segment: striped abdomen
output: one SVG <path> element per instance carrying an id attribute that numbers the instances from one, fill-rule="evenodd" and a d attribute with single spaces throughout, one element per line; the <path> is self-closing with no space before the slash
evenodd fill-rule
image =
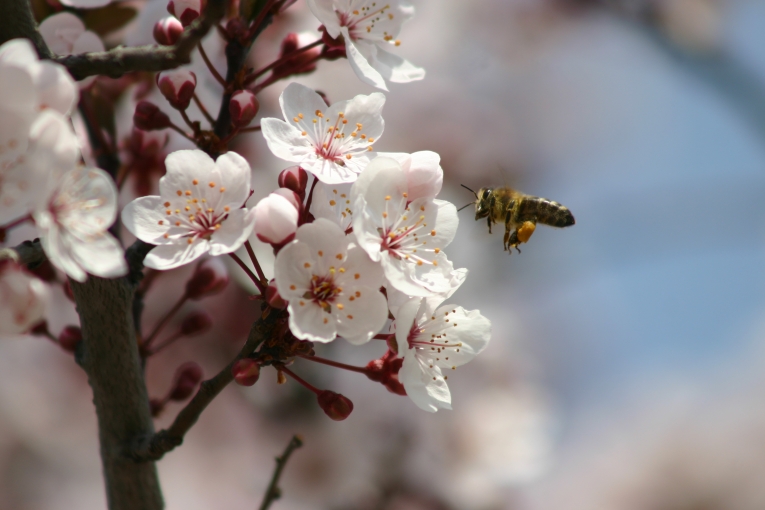
<path id="1" fill-rule="evenodd" d="M 521 223 L 525 221 L 531 221 L 555 227 L 566 227 L 575 224 L 575 220 L 570 210 L 561 204 L 551 200 L 539 197 L 527 196 L 522 198 L 515 215 L 516 222 Z"/>

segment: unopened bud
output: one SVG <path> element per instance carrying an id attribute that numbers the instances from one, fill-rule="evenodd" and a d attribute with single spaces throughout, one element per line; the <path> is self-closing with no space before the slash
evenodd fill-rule
<path id="1" fill-rule="evenodd" d="M 289 189 L 285 188 L 279 188 L 272 193 L 285 197 L 300 213 L 302 211 L 303 207 L 302 201 L 299 195 L 293 191 Z"/>
<path id="2" fill-rule="evenodd" d="M 255 360 L 248 358 L 244 358 L 235 362 L 232 368 L 232 373 L 235 381 L 238 385 L 245 386 L 252 386 L 258 381 L 260 373 L 260 365 Z"/>
<path id="3" fill-rule="evenodd" d="M 275 282 L 275 280 L 271 280 L 271 281 L 266 289 L 265 295 L 265 299 L 268 304 L 272 307 L 276 309 L 282 310 L 286 308 L 287 304 L 278 292 Z"/>
<path id="4" fill-rule="evenodd" d="M 138 128 L 147 131 L 162 129 L 167 128 L 171 126 L 171 122 L 168 116 L 160 110 L 157 106 L 150 102 L 146 101 L 140 101 L 136 106 L 135 112 L 133 117 L 134 125 Z"/>
<path id="5" fill-rule="evenodd" d="M 150 412 L 152 417 L 157 417 L 164 409 L 165 405 L 165 401 L 161 399 L 155 398 L 151 398 L 149 401 L 150 408 Z"/>
<path id="6" fill-rule="evenodd" d="M 189 299 L 196 300 L 219 293 L 226 287 L 229 282 L 229 278 L 224 264 L 217 258 L 213 258 L 205 261 L 198 265 L 193 275 L 186 285 L 186 295 Z"/>
<path id="7" fill-rule="evenodd" d="M 289 241 L 294 235 L 297 229 L 299 212 L 293 203 L 283 196 L 275 193 L 272 193 L 257 203 L 254 209 L 255 220 L 254 231 L 257 236 L 261 241 L 277 245 Z"/>
<path id="8" fill-rule="evenodd" d="M 187 109 L 193 96 L 197 82 L 196 76 L 193 72 L 186 70 L 172 70 L 170 71 L 165 71 L 157 75 L 157 84 L 160 91 L 173 108 L 183 111 Z"/>
<path id="9" fill-rule="evenodd" d="M 204 333 L 210 329 L 212 325 L 212 318 L 206 312 L 200 311 L 194 311 L 187 316 L 183 321 L 180 329 L 182 334 L 188 336 L 192 336 Z"/>
<path id="10" fill-rule="evenodd" d="M 256 115 L 259 109 L 259 103 L 254 94 L 246 90 L 240 90 L 233 93 L 229 105 L 229 111 L 233 124 L 238 127 L 243 127 L 248 125 Z"/>
<path id="11" fill-rule="evenodd" d="M 153 32 L 154 39 L 160 44 L 165 45 L 174 45 L 180 37 L 184 30 L 183 25 L 175 17 L 169 16 L 159 21 L 154 25 Z"/>
<path id="12" fill-rule="evenodd" d="M 75 302 L 75 300 L 71 286 L 69 280 L 67 279 L 62 285 L 65 296 L 72 302 Z"/>
<path id="13" fill-rule="evenodd" d="M 241 17 L 233 17 L 226 24 L 225 31 L 228 39 L 243 42 L 247 40 L 249 29 L 248 25 Z"/>
<path id="14" fill-rule="evenodd" d="M 283 170 L 278 177 L 278 183 L 279 187 L 288 189 L 296 193 L 299 197 L 301 202 L 305 199 L 305 193 L 308 181 L 308 174 L 301 166 L 293 166 Z"/>
<path id="15" fill-rule="evenodd" d="M 170 0 L 167 6 L 168 12 L 178 18 L 184 27 L 188 26 L 190 24 L 200 15 L 202 7 L 202 0 Z"/>
<path id="16" fill-rule="evenodd" d="M 82 332 L 80 327 L 73 325 L 67 325 L 60 333 L 58 337 L 59 345 L 65 350 L 69 352 L 74 352 L 78 343 L 82 341 Z"/>
<path id="17" fill-rule="evenodd" d="M 29 334 L 37 336 L 48 336 L 49 332 L 47 321 L 42 320 L 28 330 Z"/>
<path id="18" fill-rule="evenodd" d="M 289 33 L 282 42 L 281 49 L 280 59 L 283 63 L 273 68 L 273 72 L 275 76 L 285 76 L 308 73 L 316 70 L 316 61 L 321 51 L 318 47 L 302 51 L 289 58 L 291 54 L 300 48 L 312 43 L 316 40 L 314 33 Z"/>
<path id="19" fill-rule="evenodd" d="M 329 390 L 323 390 L 318 395 L 317 399 L 320 407 L 332 420 L 339 421 L 345 420 L 351 413 L 353 409 L 353 404 L 347 397 Z"/>
<path id="20" fill-rule="evenodd" d="M 202 378 L 203 374 L 202 368 L 196 362 L 187 362 L 180 366 L 176 371 L 173 387 L 168 396 L 168 400 L 179 401 L 187 399 L 193 392 Z"/>

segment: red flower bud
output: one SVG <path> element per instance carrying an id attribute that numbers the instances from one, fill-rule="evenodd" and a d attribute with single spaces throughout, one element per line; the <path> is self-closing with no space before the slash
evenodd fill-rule
<path id="1" fill-rule="evenodd" d="M 180 366 L 176 371 L 174 383 L 168 396 L 168 400 L 179 401 L 187 399 L 193 392 L 202 378 L 203 374 L 202 368 L 196 362 L 187 362 Z"/>
<path id="2" fill-rule="evenodd" d="M 29 330 L 29 334 L 37 336 L 41 336 L 45 335 L 47 336 L 49 331 L 47 321 L 43 320 L 38 323 Z"/>
<path id="3" fill-rule="evenodd" d="M 68 325 L 60 333 L 58 337 L 59 345 L 65 350 L 69 352 L 74 352 L 77 345 L 82 339 L 82 332 L 80 326 Z"/>
<path id="4" fill-rule="evenodd" d="M 287 304 L 278 292 L 276 285 L 274 280 L 271 280 L 267 288 L 266 287 L 265 298 L 266 302 L 272 307 L 276 309 L 282 310 L 286 308 Z"/>
<path id="5" fill-rule="evenodd" d="M 159 21 L 154 25 L 153 32 L 154 39 L 160 44 L 165 45 L 174 45 L 180 37 L 184 30 L 183 25 L 175 17 L 169 16 Z"/>
<path id="6" fill-rule="evenodd" d="M 161 399 L 155 398 L 151 398 L 149 402 L 150 408 L 150 412 L 152 417 L 157 417 L 163 410 L 165 406 L 165 401 Z"/>
<path id="7" fill-rule="evenodd" d="M 186 294 L 189 299 L 196 300 L 219 293 L 227 286 L 229 279 L 225 266 L 218 258 L 212 258 L 198 264 L 194 273 L 186 285 Z"/>
<path id="8" fill-rule="evenodd" d="M 248 91 L 244 90 L 240 90 L 233 93 L 229 105 L 229 110 L 233 124 L 238 127 L 243 127 L 248 125 L 256 115 L 259 109 L 259 103 L 255 95 Z"/>
<path id="9" fill-rule="evenodd" d="M 285 76 L 308 73 L 316 70 L 316 59 L 320 54 L 321 50 L 317 47 L 309 50 L 298 53 L 293 58 L 289 58 L 290 54 L 294 52 L 298 49 L 315 41 L 315 38 L 309 37 L 302 37 L 296 33 L 289 33 L 282 42 L 281 49 L 280 59 L 288 59 L 281 64 L 273 68 L 273 74 L 277 76 Z"/>
<path id="10" fill-rule="evenodd" d="M 147 101 L 140 101 L 136 106 L 133 120 L 136 127 L 143 130 L 148 131 L 167 128 L 171 126 L 171 122 L 168 116 L 164 113 L 155 105 Z"/>
<path id="11" fill-rule="evenodd" d="M 226 34 L 230 40 L 234 40 L 242 42 L 245 42 L 248 36 L 249 26 L 242 18 L 234 17 L 227 22 L 225 29 Z"/>
<path id="12" fill-rule="evenodd" d="M 182 321 L 180 330 L 182 334 L 188 336 L 194 336 L 208 331 L 212 326 L 212 318 L 206 312 L 200 311 L 193 311 Z"/>
<path id="13" fill-rule="evenodd" d="M 232 368 L 232 373 L 237 384 L 243 386 L 252 386 L 258 381 L 260 373 L 260 365 L 255 360 L 248 358 L 237 360 Z"/>
<path id="14" fill-rule="evenodd" d="M 75 300 L 71 286 L 68 279 L 62 285 L 65 296 L 72 302 L 75 302 Z"/>
<path id="15" fill-rule="evenodd" d="M 278 183 L 279 187 L 288 189 L 296 193 L 299 197 L 301 202 L 304 200 L 308 179 L 308 173 L 299 166 L 293 166 L 283 170 L 278 177 Z"/>
<path id="16" fill-rule="evenodd" d="M 194 93 L 197 81 L 194 73 L 187 70 L 174 70 L 170 71 L 165 71 L 157 75 L 157 84 L 160 91 L 173 108 L 183 111 L 187 109 Z"/>
<path id="17" fill-rule="evenodd" d="M 184 27 L 188 26 L 190 24 L 200 15 L 202 7 L 202 0 L 170 0 L 167 6 L 168 12 L 178 18 Z"/>
<path id="18" fill-rule="evenodd" d="M 351 413 L 353 409 L 353 404 L 347 397 L 329 390 L 323 390 L 318 395 L 317 399 L 320 407 L 332 420 L 341 421 L 347 418 Z"/>

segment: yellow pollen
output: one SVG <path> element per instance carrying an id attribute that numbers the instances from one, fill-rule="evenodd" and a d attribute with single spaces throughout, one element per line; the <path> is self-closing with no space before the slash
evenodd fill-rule
<path id="1" fill-rule="evenodd" d="M 337 254 L 335 258 L 339 260 L 342 260 L 343 256 L 342 254 Z"/>
<path id="2" fill-rule="evenodd" d="M 437 266 L 438 265 L 437 261 L 434 261 L 432 262 L 433 266 Z"/>
<path id="3" fill-rule="evenodd" d="M 435 247 L 434 251 L 437 255 L 440 251 L 440 248 L 436 248 Z"/>
<path id="4" fill-rule="evenodd" d="M 431 236 L 435 236 L 436 235 L 436 231 L 435 230 L 431 230 L 430 234 Z"/>
<path id="5" fill-rule="evenodd" d="M 341 303 L 339 303 L 336 305 L 339 310 L 342 310 L 344 307 L 345 306 Z"/>
<path id="6" fill-rule="evenodd" d="M 290 285 L 290 289 L 292 290 L 296 290 L 296 286 L 294 285 Z"/>
<path id="7" fill-rule="evenodd" d="M 366 135 L 365 134 L 361 134 L 361 138 L 364 139 L 366 139 Z"/>
<path id="8" fill-rule="evenodd" d="M 360 274 L 359 273 L 355 273 L 354 275 L 354 279 L 358 279 L 360 278 Z"/>
<path id="9" fill-rule="evenodd" d="M 350 133 L 351 136 L 355 138 L 356 137 L 358 133 L 355 131 L 354 131 Z"/>
<path id="10" fill-rule="evenodd" d="M 181 190 L 177 190 L 177 195 L 180 196 L 183 194 Z"/>
<path id="11" fill-rule="evenodd" d="M 400 40 L 396 40 L 395 42 L 395 46 L 399 46 L 401 45 L 401 41 Z"/>
<path id="12" fill-rule="evenodd" d="M 391 13 L 389 13 L 388 16 L 391 21 L 394 17 L 395 16 Z"/>
<path id="13" fill-rule="evenodd" d="M 367 151 L 372 151 L 374 150 L 372 146 L 371 145 L 367 147 Z"/>
<path id="14" fill-rule="evenodd" d="M 225 187 L 221 187 L 220 190 L 221 193 L 226 191 L 226 188 Z"/>
<path id="15" fill-rule="evenodd" d="M 211 213 L 215 212 L 214 211 L 214 209 L 212 208 L 208 208 L 207 207 L 206 212 Z"/>
<path id="16" fill-rule="evenodd" d="M 169 238 L 169 234 L 165 233 L 163 237 L 166 239 Z"/>
<path id="17" fill-rule="evenodd" d="M 186 206 L 185 205 L 184 210 L 188 212 L 189 210 L 190 212 L 190 207 L 188 206 Z"/>
<path id="18" fill-rule="evenodd" d="M 193 185 L 197 185 L 198 184 L 198 180 L 196 179 L 195 178 L 192 182 Z"/>
<path id="19" fill-rule="evenodd" d="M 369 137 L 368 139 L 369 143 L 373 143 L 375 140 L 373 137 Z"/>
<path id="20" fill-rule="evenodd" d="M 164 221 L 163 220 L 159 220 L 158 223 L 159 225 L 163 225 L 164 223 Z"/>
<path id="21" fill-rule="evenodd" d="M 385 200 L 388 201 L 392 198 L 390 197 L 392 196 L 388 195 L 386 197 L 385 195 Z"/>
<path id="22" fill-rule="evenodd" d="M 308 262 L 307 262 L 305 263 L 304 264 L 304 268 L 310 268 L 311 266 L 312 265 Z"/>
<path id="23" fill-rule="evenodd" d="M 345 269 L 341 267 L 338 271 L 341 273 L 344 273 L 345 271 Z"/>
<path id="24" fill-rule="evenodd" d="M 343 118 L 344 117 L 344 113 L 343 112 L 339 112 L 338 115 L 339 118 Z"/>
<path id="25" fill-rule="evenodd" d="M 193 242 L 193 238 L 189 238 L 188 240 L 188 244 L 192 244 Z"/>
<path id="26" fill-rule="evenodd" d="M 186 190 L 185 193 L 186 196 L 189 196 L 193 193 L 189 190 Z"/>
<path id="27" fill-rule="evenodd" d="M 361 130 L 363 128 L 363 124 L 360 123 L 356 123 L 357 130 Z"/>
<path id="28" fill-rule="evenodd" d="M 181 224 L 181 223 L 180 221 L 176 221 L 175 225 L 178 226 L 182 225 Z"/>
<path id="29" fill-rule="evenodd" d="M 323 115 L 321 111 L 320 110 L 316 110 L 315 113 L 316 116 L 321 118 L 322 116 L 323 118 Z"/>
<path id="30" fill-rule="evenodd" d="M 344 157 L 349 160 L 352 159 L 352 155 L 350 154 L 348 154 Z"/>
<path id="31" fill-rule="evenodd" d="M 323 323 L 326 324 L 328 323 L 328 319 L 326 318 L 324 318 Z"/>
<path id="32" fill-rule="evenodd" d="M 347 315 L 347 318 L 351 320 L 353 319 L 353 315 Z"/>
<path id="33" fill-rule="evenodd" d="M 207 185 L 211 188 L 213 188 L 217 185 L 213 182 L 211 182 Z"/>
<path id="34" fill-rule="evenodd" d="M 315 125 L 317 123 L 317 119 L 313 119 L 312 121 Z"/>
<path id="35" fill-rule="evenodd" d="M 165 202 L 164 205 L 165 207 L 169 207 L 171 205 L 170 202 Z"/>
<path id="36" fill-rule="evenodd" d="M 383 212 L 382 214 L 383 218 L 387 218 L 388 216 L 387 212 Z"/>
<path id="37" fill-rule="evenodd" d="M 229 206 L 225 206 L 224 209 L 225 212 L 229 212 L 230 211 L 230 207 Z"/>
<path id="38" fill-rule="evenodd" d="M 423 263 L 420 259 L 419 261 L 418 259 L 417 264 L 419 266 L 423 265 Z"/>
<path id="39" fill-rule="evenodd" d="M 305 116 L 301 113 L 298 113 L 298 117 L 301 119 L 305 118 L 303 117 Z"/>
<path id="40" fill-rule="evenodd" d="M 337 203 L 333 200 L 330 200 L 329 203 L 330 206 L 335 206 L 336 204 Z"/>
<path id="41" fill-rule="evenodd" d="M 297 117 L 293 117 L 293 121 L 295 122 L 299 122 L 300 119 Z"/>
<path id="42" fill-rule="evenodd" d="M 404 192 L 403 191 L 402 195 L 405 199 L 406 198 L 408 197 L 408 193 Z"/>
<path id="43" fill-rule="evenodd" d="M 301 134 L 302 136 L 306 136 L 307 134 L 307 132 L 306 131 L 302 131 Z"/>
<path id="44" fill-rule="evenodd" d="M 318 253 L 319 256 L 323 256 L 323 251 L 321 250 L 319 250 Z"/>
<path id="45" fill-rule="evenodd" d="M 196 217 L 192 214 L 193 215 L 189 215 L 189 220 L 193 222 L 195 218 Z"/>

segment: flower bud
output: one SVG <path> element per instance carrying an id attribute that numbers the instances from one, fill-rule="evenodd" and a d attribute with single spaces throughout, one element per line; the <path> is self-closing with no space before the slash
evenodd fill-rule
<path id="1" fill-rule="evenodd" d="M 177 70 L 165 71 L 157 75 L 157 84 L 160 91 L 173 108 L 183 111 L 187 109 L 194 93 L 197 81 L 194 73 L 189 70 Z"/>
<path id="2" fill-rule="evenodd" d="M 227 22 L 225 28 L 225 32 L 229 40 L 234 40 L 245 43 L 248 36 L 249 28 L 248 24 L 240 17 L 234 17 Z"/>
<path id="3" fill-rule="evenodd" d="M 286 308 L 287 304 L 278 292 L 275 282 L 275 280 L 271 280 L 267 288 L 266 287 L 265 298 L 266 302 L 272 307 L 276 309 L 282 310 Z"/>
<path id="4" fill-rule="evenodd" d="M 329 390 L 323 390 L 318 395 L 317 399 L 320 407 L 332 420 L 339 421 L 345 420 L 351 413 L 353 409 L 353 404 L 347 397 Z"/>
<path id="5" fill-rule="evenodd" d="M 283 170 L 278 177 L 278 185 L 282 188 L 286 188 L 296 193 L 299 197 L 301 202 L 304 200 L 308 179 L 308 174 L 301 166 L 293 166 Z"/>
<path id="6" fill-rule="evenodd" d="M 203 374 L 202 368 L 196 362 L 187 362 L 180 366 L 176 371 L 174 384 L 168 396 L 168 400 L 179 401 L 187 399 L 193 392 L 202 378 Z"/>
<path id="7" fill-rule="evenodd" d="M 212 326 L 212 318 L 206 312 L 200 311 L 193 311 L 182 321 L 180 330 L 183 335 L 189 336 L 193 336 L 201 334 L 209 330 Z"/>
<path id="8" fill-rule="evenodd" d="M 208 296 L 214 295 L 220 292 L 227 286 L 229 279 L 225 265 L 217 258 L 211 258 L 197 265 L 195 272 L 187 283 L 185 293 L 188 298 L 194 300 L 198 300 Z"/>
<path id="9" fill-rule="evenodd" d="M 180 20 L 184 28 L 190 24 L 200 15 L 202 7 L 202 0 L 170 0 L 167 6 L 168 12 Z"/>
<path id="10" fill-rule="evenodd" d="M 174 45 L 180 37 L 184 30 L 183 25 L 175 17 L 169 16 L 159 21 L 154 25 L 153 32 L 154 39 L 160 44 L 165 45 Z"/>
<path id="11" fill-rule="evenodd" d="M 229 110 L 233 124 L 238 127 L 243 127 L 248 125 L 256 115 L 259 109 L 259 103 L 254 94 L 246 90 L 240 90 L 233 93 L 229 105 Z"/>
<path id="12" fill-rule="evenodd" d="M 297 208 L 286 198 L 278 194 L 272 193 L 260 201 L 254 208 L 255 219 L 254 232 L 261 241 L 273 244 L 281 244 L 290 240 L 297 230 L 298 218 L 299 214 Z"/>
<path id="13" fill-rule="evenodd" d="M 78 343 L 82 340 L 82 332 L 80 326 L 68 325 L 60 333 L 58 337 L 59 345 L 65 350 L 69 352 L 74 352 Z"/>
<path id="14" fill-rule="evenodd" d="M 303 204 L 301 199 L 298 194 L 291 190 L 286 188 L 279 188 L 272 193 L 278 195 L 279 195 L 285 198 L 297 209 L 299 214 L 303 208 Z"/>
<path id="15" fill-rule="evenodd" d="M 69 280 L 68 279 L 64 281 L 63 286 L 62 284 L 64 294 L 70 301 L 74 303 L 75 299 L 73 293 Z"/>
<path id="16" fill-rule="evenodd" d="M 161 399 L 155 398 L 150 398 L 149 402 L 150 408 L 150 412 L 152 417 L 157 417 L 164 409 L 165 405 L 165 401 Z"/>
<path id="17" fill-rule="evenodd" d="M 248 358 L 244 358 L 235 362 L 232 368 L 232 373 L 237 384 L 243 386 L 252 386 L 258 381 L 260 373 L 260 365 L 255 360 Z"/>
<path id="18" fill-rule="evenodd" d="M 281 49 L 280 59 L 287 59 L 281 64 L 273 68 L 273 74 L 276 76 L 285 76 L 308 73 L 316 70 L 316 60 L 321 51 L 318 47 L 296 54 L 292 59 L 288 57 L 298 49 L 315 41 L 315 34 L 305 32 L 300 34 L 294 33 L 289 33 L 282 42 Z"/>
<path id="19" fill-rule="evenodd" d="M 168 116 L 164 113 L 155 105 L 147 101 L 140 101 L 136 106 L 133 120 L 136 127 L 145 131 L 157 130 L 167 128 L 171 126 L 171 122 Z"/>

